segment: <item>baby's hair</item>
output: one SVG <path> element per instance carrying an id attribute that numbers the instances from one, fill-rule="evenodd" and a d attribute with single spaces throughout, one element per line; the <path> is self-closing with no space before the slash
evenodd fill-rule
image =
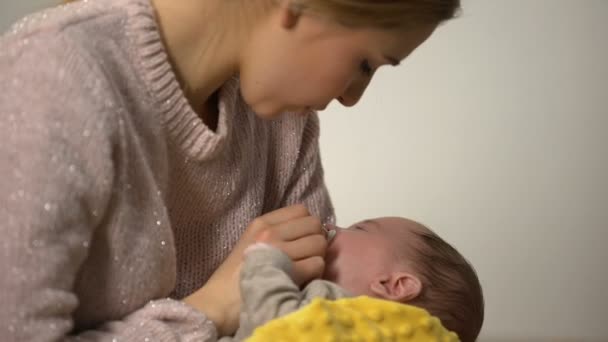
<path id="1" fill-rule="evenodd" d="M 457 333 L 462 342 L 473 342 L 477 339 L 484 320 L 484 300 L 481 286 L 474 268 L 457 250 L 429 229 L 412 230 L 421 243 L 413 243 L 409 244 L 415 251 L 412 256 L 412 265 L 416 273 L 420 276 L 423 287 L 422 291 L 416 299 L 408 303 L 425 309 L 440 319 L 446 328 Z"/>

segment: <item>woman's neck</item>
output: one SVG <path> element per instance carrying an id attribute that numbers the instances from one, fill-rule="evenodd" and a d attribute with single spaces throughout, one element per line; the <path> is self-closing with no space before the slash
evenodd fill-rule
<path id="1" fill-rule="evenodd" d="M 238 22 L 238 13 L 229 13 L 237 9 L 230 8 L 230 1 L 222 0 L 152 0 L 157 13 L 161 33 L 172 64 L 186 96 L 192 106 L 199 114 L 207 125 L 217 121 L 217 114 L 208 103 L 214 93 L 225 83 L 238 72 L 240 47 L 246 36 L 244 27 L 247 22 Z"/>

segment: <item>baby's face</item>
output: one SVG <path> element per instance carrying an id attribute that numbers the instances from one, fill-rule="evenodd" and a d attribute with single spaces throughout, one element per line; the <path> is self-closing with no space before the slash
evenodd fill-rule
<path id="1" fill-rule="evenodd" d="M 327 227 L 336 230 L 336 234 L 329 244 L 326 257 L 326 268 L 323 278 L 336 283 L 354 295 L 374 295 L 370 291 L 369 286 L 374 278 L 382 274 L 403 269 L 403 259 L 397 259 L 409 254 L 407 249 L 417 242 L 417 238 L 411 231 L 415 229 L 419 229 L 420 225 L 413 221 L 396 217 L 385 217 L 359 222 L 345 229 L 335 226 Z M 397 264 L 396 260 L 402 261 Z"/>

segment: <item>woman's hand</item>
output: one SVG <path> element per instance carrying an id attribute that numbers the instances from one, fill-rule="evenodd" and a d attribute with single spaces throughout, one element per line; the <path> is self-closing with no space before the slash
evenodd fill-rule
<path id="1" fill-rule="evenodd" d="M 313 279 L 321 277 L 325 268 L 324 258 L 327 247 L 327 240 L 325 232 L 319 219 L 310 215 L 308 211 L 304 206 L 296 205 L 271 212 L 253 221 L 245 235 L 251 232 L 254 236 L 254 241 L 248 241 L 242 250 L 255 242 L 263 242 L 279 248 L 293 260 L 294 266 L 292 276 L 296 284 L 301 285 Z"/>
<path id="2" fill-rule="evenodd" d="M 230 254 L 201 289 L 186 298 L 185 302 L 203 312 L 213 321 L 217 328 L 220 336 L 232 335 L 238 327 L 240 307 L 241 303 L 239 285 L 239 272 L 242 261 L 243 251 L 249 246 L 257 242 L 264 242 L 282 250 L 294 261 L 293 276 L 295 282 L 300 285 L 321 276 L 324 270 L 324 257 L 327 246 L 327 241 L 320 220 L 312 216 L 303 205 L 295 205 L 270 212 L 257 218 L 250 224 Z"/>

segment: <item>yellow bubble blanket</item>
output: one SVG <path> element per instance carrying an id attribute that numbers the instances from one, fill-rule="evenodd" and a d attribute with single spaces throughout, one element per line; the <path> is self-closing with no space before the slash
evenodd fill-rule
<path id="1" fill-rule="evenodd" d="M 363 296 L 352 298 L 346 298 L 337 300 L 315 299 L 308 305 L 288 315 L 275 319 L 256 329 L 247 342 L 343 342 L 374 342 L 378 341 L 407 342 L 459 342 L 457 335 L 444 328 L 438 318 L 432 316 L 425 310 L 412 306 Z"/>

